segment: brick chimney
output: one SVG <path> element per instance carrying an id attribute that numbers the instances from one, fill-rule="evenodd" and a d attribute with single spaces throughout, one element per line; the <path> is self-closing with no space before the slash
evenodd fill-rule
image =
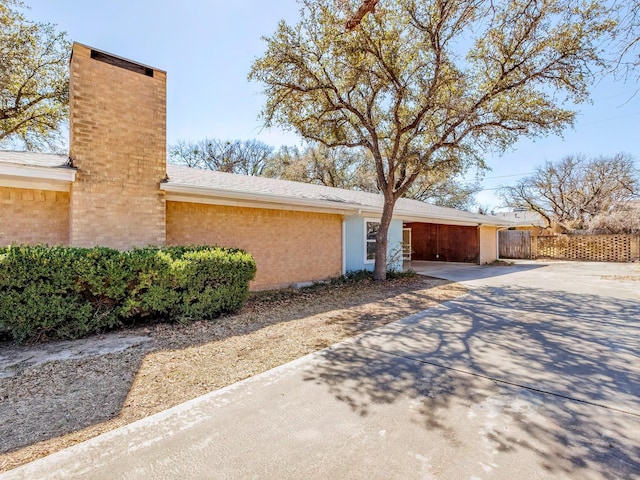
<path id="1" fill-rule="evenodd" d="M 70 244 L 76 246 L 105 246 L 120 249 L 149 245 L 164 245 L 166 237 L 165 198 L 159 187 L 166 174 L 166 72 L 143 65 L 76 43 L 73 48 L 70 64 L 70 155 L 77 170 L 76 180 L 71 188 Z"/>

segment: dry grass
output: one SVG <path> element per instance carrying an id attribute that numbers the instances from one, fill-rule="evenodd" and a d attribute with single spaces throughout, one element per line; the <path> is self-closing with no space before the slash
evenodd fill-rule
<path id="1" fill-rule="evenodd" d="M 5 471 L 171 407 L 206 393 L 234 383 L 323 348 L 346 338 L 399 319 L 464 294 L 464 287 L 441 280 L 417 276 L 380 284 L 367 281 L 345 285 L 325 285 L 294 291 L 264 292 L 253 294 L 242 312 L 221 318 L 214 322 L 197 322 L 187 325 L 160 325 L 129 330 L 126 335 L 152 337 L 149 341 L 119 352 L 72 360 L 57 361 L 30 366 L 14 376 L 0 380 L 0 471 Z"/>

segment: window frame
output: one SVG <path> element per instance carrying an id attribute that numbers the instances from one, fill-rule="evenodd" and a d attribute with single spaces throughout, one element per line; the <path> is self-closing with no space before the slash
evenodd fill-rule
<path id="1" fill-rule="evenodd" d="M 368 250 L 367 248 L 369 243 L 373 243 L 375 245 L 377 242 L 377 240 L 368 240 L 368 223 L 373 223 L 378 224 L 378 229 L 381 222 L 379 219 L 371 218 L 364 218 L 364 227 L 363 231 L 364 231 L 363 235 L 364 239 L 364 264 L 370 265 L 375 263 L 375 255 L 373 259 L 369 259 L 367 254 Z"/>

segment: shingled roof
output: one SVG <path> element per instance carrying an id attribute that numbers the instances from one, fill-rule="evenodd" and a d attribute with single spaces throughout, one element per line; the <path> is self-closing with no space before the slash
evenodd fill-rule
<path id="1" fill-rule="evenodd" d="M 65 155 L 35 152 L 11 151 L 0 151 L 0 185 L 11 187 L 48 189 L 68 191 L 71 183 L 75 180 L 76 169 L 69 165 L 69 157 Z"/>
<path id="2" fill-rule="evenodd" d="M 382 212 L 383 198 L 381 194 L 335 188 L 312 184 L 254 176 L 247 176 L 167 164 L 167 180 L 160 186 L 167 194 L 167 200 L 173 200 L 228 205 L 241 205 L 268 208 L 306 210 L 354 215 L 368 215 L 379 216 Z M 33 152 L 0 151 L 0 175 L 72 181 L 76 170 L 68 164 L 68 155 Z M 437 206 L 415 200 L 402 198 L 398 200 L 393 215 L 408 221 L 471 225 L 509 226 L 513 223 L 506 219 Z"/>
<path id="3" fill-rule="evenodd" d="M 12 164 L 25 166 L 42 167 L 49 167 L 54 168 L 59 167 L 66 168 L 70 168 L 68 164 L 69 157 L 67 155 L 36 152 L 14 151 L 0 151 L 0 162 L 6 164 Z"/>
<path id="4" fill-rule="evenodd" d="M 287 206 L 339 212 L 347 214 L 363 214 L 380 215 L 383 207 L 383 196 L 378 194 L 256 176 L 246 176 L 169 164 L 167 168 L 168 178 L 161 188 L 178 199 L 185 200 L 199 198 L 205 203 L 218 203 L 207 199 L 239 201 L 244 200 L 262 204 L 266 207 L 271 206 Z M 472 213 L 451 208 L 436 206 L 415 200 L 402 198 L 397 201 L 394 215 L 406 221 L 430 221 L 455 224 L 509 226 L 510 222 L 496 217 Z"/>

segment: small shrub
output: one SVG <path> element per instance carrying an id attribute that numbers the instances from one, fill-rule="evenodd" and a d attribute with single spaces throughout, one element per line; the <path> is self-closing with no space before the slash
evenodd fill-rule
<path id="1" fill-rule="evenodd" d="M 373 281 L 373 271 L 364 269 L 360 270 L 350 271 L 341 276 L 331 280 L 331 284 L 336 285 L 344 285 L 357 283 L 367 281 Z M 411 278 L 417 275 L 416 271 L 410 270 L 403 271 L 397 270 L 387 270 L 386 276 L 387 280 L 392 280 L 404 278 Z"/>
<path id="2" fill-rule="evenodd" d="M 373 272 L 369 270 L 364 269 L 360 270 L 350 271 L 339 277 L 335 278 L 331 280 L 331 284 L 340 285 L 345 284 L 352 284 L 360 282 L 372 280 L 373 278 Z"/>
<path id="3" fill-rule="evenodd" d="M 418 275 L 415 271 L 411 269 L 406 269 L 408 270 L 396 270 L 388 271 L 387 274 L 387 279 L 390 280 L 395 280 L 405 278 L 413 278 L 417 276 Z"/>
<path id="4" fill-rule="evenodd" d="M 53 339 L 72 339 L 130 324 L 161 320 L 209 319 L 241 308 L 248 296 L 248 286 L 257 269 L 252 257 L 241 250 L 202 246 L 157 248 L 151 247 L 122 252 L 106 248 L 51 247 L 40 246 L 14 246 L 0 249 L 0 329 L 9 329 L 14 339 L 19 342 Z"/>

